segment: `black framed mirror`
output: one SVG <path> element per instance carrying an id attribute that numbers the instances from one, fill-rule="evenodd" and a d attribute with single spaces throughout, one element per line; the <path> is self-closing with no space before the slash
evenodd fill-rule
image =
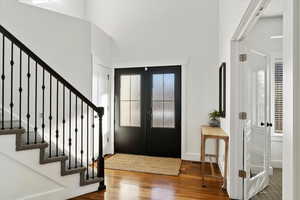
<path id="1" fill-rule="evenodd" d="M 220 67 L 219 70 L 219 111 L 222 118 L 225 118 L 226 116 L 226 64 L 227 63 L 223 62 Z"/>

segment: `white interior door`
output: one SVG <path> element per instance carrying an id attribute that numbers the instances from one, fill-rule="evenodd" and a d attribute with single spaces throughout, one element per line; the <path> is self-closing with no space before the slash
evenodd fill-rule
<path id="1" fill-rule="evenodd" d="M 248 200 L 263 190 L 268 186 L 269 182 L 270 152 L 270 144 L 271 140 L 270 131 L 270 99 L 269 80 L 270 82 L 267 56 L 254 51 L 248 51 L 244 49 L 245 55 L 241 62 L 241 75 L 240 73 L 241 81 L 241 106 L 242 112 L 246 112 L 246 119 L 241 120 L 243 133 L 244 159 L 243 158 L 244 171 L 246 172 L 246 176 L 244 180 L 244 199 Z"/>
<path id="2" fill-rule="evenodd" d="M 103 140 L 104 144 L 103 149 L 104 154 L 106 154 L 110 152 L 110 148 L 111 124 L 111 91 L 112 83 L 111 85 L 112 73 L 112 69 L 103 66 L 99 64 L 94 64 L 93 77 L 93 102 L 96 106 L 100 107 L 104 107 L 104 114 L 102 124 L 103 122 Z"/>

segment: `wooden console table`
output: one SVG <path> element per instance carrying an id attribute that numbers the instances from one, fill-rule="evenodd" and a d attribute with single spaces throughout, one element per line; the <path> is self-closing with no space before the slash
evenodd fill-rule
<path id="1" fill-rule="evenodd" d="M 201 126 L 201 166 L 202 182 L 202 186 L 205 187 L 205 177 L 211 177 L 218 178 L 222 179 L 223 183 L 222 189 L 226 189 L 227 185 L 227 174 L 228 160 L 229 136 L 220 128 L 211 127 L 207 126 Z M 218 164 L 219 156 L 219 139 L 224 140 L 225 144 L 225 150 L 224 171 L 224 177 L 216 176 L 214 170 L 212 162 L 212 160 L 213 156 L 216 160 L 217 164 Z M 208 139 L 215 139 L 216 141 L 216 154 L 206 154 L 205 150 L 206 144 L 206 140 Z M 210 160 L 211 174 L 212 175 L 205 175 L 204 172 L 204 167 L 205 161 L 208 156 Z"/>

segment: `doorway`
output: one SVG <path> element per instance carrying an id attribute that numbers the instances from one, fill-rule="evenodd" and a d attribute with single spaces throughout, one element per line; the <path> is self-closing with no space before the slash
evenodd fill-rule
<path id="1" fill-rule="evenodd" d="M 283 83 L 284 71 L 285 66 L 283 62 L 283 15 L 274 14 L 273 10 L 275 1 L 266 1 L 262 0 L 259 5 L 253 1 L 253 7 L 249 6 L 249 13 L 251 8 L 257 8 L 251 11 L 253 18 L 244 18 L 243 22 L 247 22 L 244 28 L 239 27 L 240 33 L 238 30 L 236 40 L 233 42 L 236 46 L 238 54 L 238 81 L 239 87 L 238 94 L 239 98 L 238 102 L 239 119 L 238 123 L 240 135 L 240 149 L 242 149 L 241 164 L 239 174 L 242 181 L 243 199 L 250 199 L 254 200 L 267 199 L 282 199 L 282 163 L 283 139 L 284 134 L 283 129 L 284 125 L 283 121 L 284 105 L 283 97 L 284 93 Z"/>
<path id="2" fill-rule="evenodd" d="M 112 72 L 113 72 L 112 68 L 107 67 L 101 64 L 98 64 L 101 62 L 94 61 L 93 72 L 93 102 L 96 106 L 100 107 L 104 107 L 104 114 L 102 119 L 103 137 L 103 151 L 104 155 L 109 154 L 112 152 L 111 141 L 111 131 L 112 133 L 111 124 L 111 102 L 112 76 L 113 78 Z M 94 116 L 97 117 L 99 116 Z"/>
<path id="3" fill-rule="evenodd" d="M 116 153 L 139 154 L 144 155 L 181 158 L 181 66 L 168 66 L 166 67 L 125 68 L 119 69 L 115 69 L 115 134 L 114 145 Z"/>

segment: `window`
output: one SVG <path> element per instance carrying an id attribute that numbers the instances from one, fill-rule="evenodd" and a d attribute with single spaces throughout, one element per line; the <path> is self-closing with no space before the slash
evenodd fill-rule
<path id="1" fill-rule="evenodd" d="M 140 99 L 141 93 L 141 79 L 140 75 L 121 75 L 120 82 L 120 126 L 135 127 L 140 127 L 141 123 L 141 102 L 140 104 L 141 97 Z"/>
<path id="2" fill-rule="evenodd" d="M 153 74 L 152 79 L 152 114 L 153 112 L 152 121 L 152 127 L 157 128 L 175 128 L 175 75 L 173 74 Z"/>
<path id="3" fill-rule="evenodd" d="M 279 133 L 282 134 L 283 132 L 283 63 L 281 62 L 277 62 L 275 63 L 274 78 L 274 105 L 275 103 L 274 112 L 274 127 L 275 133 Z"/>

